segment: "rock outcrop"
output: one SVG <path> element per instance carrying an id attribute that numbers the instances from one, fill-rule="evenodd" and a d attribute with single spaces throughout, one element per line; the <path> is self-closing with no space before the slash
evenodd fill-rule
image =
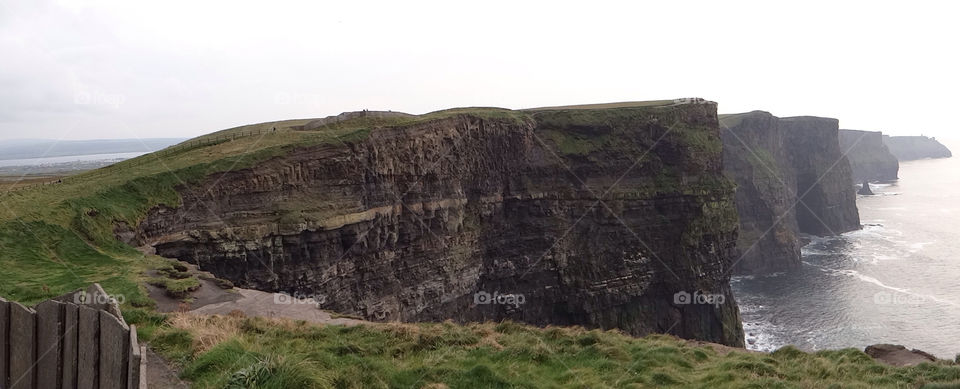
<path id="1" fill-rule="evenodd" d="M 953 156 L 949 149 L 934 138 L 922 136 L 883 136 L 883 141 L 887 146 L 892 154 L 899 160 L 902 161 L 932 158 L 948 158 Z"/>
<path id="2" fill-rule="evenodd" d="M 722 176 L 721 146 L 715 103 L 608 109 L 562 109 L 519 112 L 505 110 L 426 117 L 407 124 L 374 129 L 364 140 L 302 147 L 254 167 L 209 177 L 198 185 L 180 188 L 182 205 L 155 207 L 138 227 L 138 240 L 154 247 L 160 255 L 182 259 L 242 287 L 311 295 L 324 308 L 373 320 L 434 321 L 449 319 L 471 321 L 511 319 L 539 325 L 554 324 L 620 329 L 635 335 L 659 332 L 742 347 L 742 321 L 728 283 L 736 247 L 738 225 L 733 184 Z"/>
<path id="3" fill-rule="evenodd" d="M 912 366 L 924 363 L 929 363 L 937 361 L 936 357 L 923 351 L 915 349 L 911 350 L 902 345 L 882 344 L 867 346 L 864 352 L 876 360 L 889 365 L 902 367 L 905 366 Z"/>
<path id="4" fill-rule="evenodd" d="M 724 172 L 737 182 L 736 201 L 740 222 L 740 233 L 737 246 L 739 260 L 736 264 L 737 272 L 743 274 L 768 273 L 785 270 L 799 266 L 801 253 L 796 218 L 796 177 L 790 158 L 784 133 L 780 128 L 778 118 L 766 112 L 756 111 L 750 113 L 720 116 L 724 151 Z"/>
<path id="5" fill-rule="evenodd" d="M 876 181 L 888 181 L 898 179 L 899 162 L 884 143 L 882 132 L 848 130 L 840 130 L 839 137 L 841 151 L 846 154 L 852 169 L 852 178 L 856 184 L 865 180 Z"/>
<path id="6" fill-rule="evenodd" d="M 325 127 L 352 120 L 365 119 L 374 124 L 378 121 L 384 121 L 389 119 L 404 118 L 413 118 L 415 115 L 399 112 L 389 111 L 373 111 L 366 110 L 362 111 L 346 112 L 340 114 L 310 121 L 304 125 L 304 130 L 316 130 Z"/>
<path id="7" fill-rule="evenodd" d="M 736 198 L 741 230 L 738 242 L 739 259 L 736 263 L 737 272 L 743 274 L 766 273 L 787 270 L 800 266 L 800 232 L 818 235 L 840 234 L 860 227 L 849 163 L 840 151 L 838 140 L 838 122 L 834 119 L 810 117 L 778 118 L 766 112 L 756 111 L 742 114 L 722 115 L 725 173 L 737 182 Z"/>
<path id="8" fill-rule="evenodd" d="M 860 225 L 850 163 L 840 150 L 839 141 L 839 124 L 838 119 L 805 116 L 780 119 L 780 125 L 785 134 L 787 146 L 797 179 L 797 193 L 799 204 L 797 208 L 797 220 L 800 231 L 821 236 L 838 234 L 859 229 Z"/>

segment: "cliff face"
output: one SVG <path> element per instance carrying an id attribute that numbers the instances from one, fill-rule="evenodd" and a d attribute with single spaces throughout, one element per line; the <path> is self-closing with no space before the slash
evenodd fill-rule
<path id="1" fill-rule="evenodd" d="M 840 130 L 839 137 L 841 151 L 846 153 L 852 169 L 853 182 L 861 183 L 866 180 L 879 181 L 895 180 L 898 178 L 899 164 L 897 159 L 890 151 L 884 143 L 882 133 L 876 132 L 849 130 Z"/>
<path id="2" fill-rule="evenodd" d="M 840 150 L 838 120 L 830 118 L 808 117 L 781 118 L 780 125 L 786 137 L 791 160 L 797 175 L 797 195 L 802 204 L 797 205 L 797 219 L 800 231 L 818 235 L 831 235 L 859 229 L 860 225 L 850 163 Z"/>
<path id="3" fill-rule="evenodd" d="M 740 222 L 740 233 L 737 246 L 740 258 L 736 264 L 737 272 L 743 274 L 770 273 L 800 266 L 800 247 L 795 205 L 796 201 L 797 182 L 784 134 L 779 125 L 779 119 L 766 112 L 755 111 L 746 114 L 726 115 L 721 118 L 724 162 L 724 172 L 737 182 L 736 201 Z"/>
<path id="4" fill-rule="evenodd" d="M 468 321 L 512 319 L 540 325 L 552 324 L 621 329 L 637 336 L 658 331 L 742 347 L 743 338 L 738 309 L 729 288 L 730 267 L 734 259 L 738 225 L 732 183 L 722 178 L 721 150 L 715 103 L 597 110 L 564 109 L 480 116 L 469 113 L 374 130 L 362 141 L 301 148 L 253 168 L 212 176 L 200 185 L 179 188 L 183 202 L 178 208 L 156 207 L 138 227 L 138 240 L 153 246 L 160 255 L 186 260 L 244 287 L 309 294 L 321 301 L 321 307 L 374 320 L 430 321 L 449 319 Z M 676 293 L 716 294 L 712 304 L 676 302 Z M 485 305 L 485 293 L 501 295 L 501 299 Z"/>
<path id="5" fill-rule="evenodd" d="M 820 235 L 840 234 L 860 227 L 850 163 L 842 155 L 839 145 L 837 120 L 811 117 L 778 118 L 766 112 L 755 111 L 748 113 L 722 116 L 724 156 L 724 172 L 737 182 L 736 198 L 741 230 L 737 246 L 739 259 L 735 264 L 737 272 L 743 274 L 767 273 L 792 269 L 800 265 L 800 251 L 799 232 Z"/>
<path id="6" fill-rule="evenodd" d="M 948 158 L 953 156 L 949 149 L 934 138 L 930 138 L 923 136 L 883 136 L 883 141 L 895 157 L 901 161 L 931 158 Z"/>

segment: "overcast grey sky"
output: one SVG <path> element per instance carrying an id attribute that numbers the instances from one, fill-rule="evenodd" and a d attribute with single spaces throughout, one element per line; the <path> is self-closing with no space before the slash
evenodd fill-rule
<path id="1" fill-rule="evenodd" d="M 951 137 L 957 129 L 955 115 L 960 76 L 958 7 L 949 2 L 799 1 L 789 5 L 771 1 L 541 2 L 497 1 L 472 2 L 344 1 L 333 2 L 145 1 L 8 1 L 0 2 L 0 138 L 85 138 L 188 137 L 242 124 L 292 118 L 320 117 L 358 109 L 380 109 L 419 113 L 459 106 L 497 106 L 511 108 L 700 96 L 719 102 L 722 114 L 762 109 L 779 116 L 810 115 L 837 117 L 844 128 Z"/>

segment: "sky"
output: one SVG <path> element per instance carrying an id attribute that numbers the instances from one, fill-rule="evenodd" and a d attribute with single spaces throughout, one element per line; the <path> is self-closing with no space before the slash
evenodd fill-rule
<path id="1" fill-rule="evenodd" d="M 839 118 L 842 128 L 959 138 L 955 113 L 960 86 L 959 5 L 950 2 L 820 1 L 658 1 L 654 2 L 388 1 L 257 1 L 71 1 L 13 0 L 0 3 L 0 141 L 21 138 L 76 139 L 190 137 L 239 125 L 283 119 L 320 117 L 362 109 L 423 113 L 460 106 L 528 107 L 698 97 L 718 102 L 721 114 L 764 109 L 778 116 L 813 115 Z"/>

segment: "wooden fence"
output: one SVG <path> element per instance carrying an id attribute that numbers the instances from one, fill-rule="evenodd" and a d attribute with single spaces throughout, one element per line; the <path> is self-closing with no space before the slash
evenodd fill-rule
<path id="1" fill-rule="evenodd" d="M 88 288 L 42 302 L 31 308 L 0 298 L 0 389 L 51 389 L 68 388 L 133 389 L 146 388 L 144 347 L 139 345 L 135 327 L 126 324 L 115 301 L 96 283 Z"/>

